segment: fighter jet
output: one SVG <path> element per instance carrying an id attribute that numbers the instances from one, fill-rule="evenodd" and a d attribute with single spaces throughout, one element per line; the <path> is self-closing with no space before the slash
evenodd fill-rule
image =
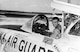
<path id="1" fill-rule="evenodd" d="M 57 39 L 50 37 L 51 33 L 49 32 L 50 28 L 48 27 L 51 27 L 52 28 L 49 22 L 50 22 L 49 20 L 45 15 L 41 14 L 35 16 L 27 22 L 21 26 L 17 26 L 15 27 L 14 25 L 14 28 L 11 28 L 11 25 L 6 26 L 2 25 L 0 28 L 0 44 L 3 45 L 4 43 L 3 51 L 6 52 L 80 52 L 80 44 L 79 46 L 80 42 L 80 36 L 79 38 L 80 34 L 80 31 L 79 33 L 80 25 L 79 27 L 80 23 L 80 21 L 79 14 L 80 16 L 79 11 L 80 7 L 79 7 L 75 5 L 62 2 L 54 0 L 52 4 L 51 3 L 51 7 L 62 11 L 63 12 L 62 15 L 62 21 L 60 22 L 61 24 L 62 29 L 61 32 L 61 37 L 58 39 Z M 65 14 L 66 12 L 67 14 L 67 15 Z M 66 19 L 70 18 L 69 19 L 69 20 Z M 67 23 L 68 22 L 70 23 Z M 64 25 L 65 24 L 67 25 Z"/>

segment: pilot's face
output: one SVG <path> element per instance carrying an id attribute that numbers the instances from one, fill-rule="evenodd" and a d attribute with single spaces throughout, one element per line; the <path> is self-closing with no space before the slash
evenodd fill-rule
<path id="1" fill-rule="evenodd" d="M 56 19 L 51 21 L 53 22 L 52 23 L 55 28 L 58 24 L 58 20 Z"/>

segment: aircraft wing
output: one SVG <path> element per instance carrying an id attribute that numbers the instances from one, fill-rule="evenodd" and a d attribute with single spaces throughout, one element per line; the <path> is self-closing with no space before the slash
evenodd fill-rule
<path id="1" fill-rule="evenodd" d="M 54 0 L 51 4 L 52 9 L 53 8 L 57 8 L 56 9 L 70 13 L 78 15 L 80 15 L 80 6 L 72 4 L 59 1 Z"/>

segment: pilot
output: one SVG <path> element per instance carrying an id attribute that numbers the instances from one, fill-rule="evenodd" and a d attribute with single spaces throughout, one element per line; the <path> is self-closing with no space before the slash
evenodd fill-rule
<path id="1" fill-rule="evenodd" d="M 49 36 L 54 38 L 56 39 L 59 39 L 61 36 L 61 25 L 59 23 L 59 18 L 58 17 L 54 17 L 53 19 L 52 17 L 52 22 L 54 29 L 51 35 Z"/>

